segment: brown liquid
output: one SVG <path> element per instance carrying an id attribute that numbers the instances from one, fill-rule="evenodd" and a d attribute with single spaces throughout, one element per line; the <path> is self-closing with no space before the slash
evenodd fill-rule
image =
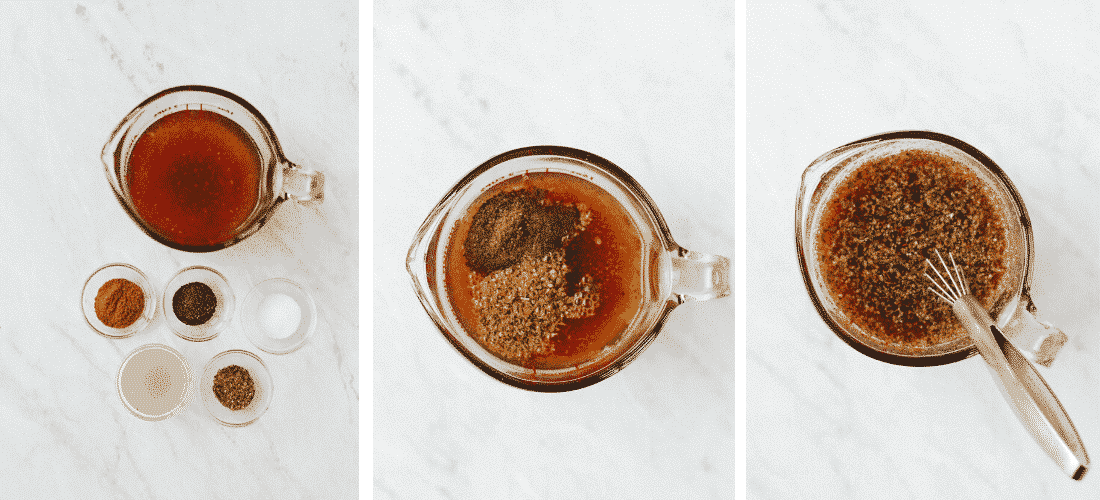
<path id="1" fill-rule="evenodd" d="M 578 177 L 556 173 L 530 173 L 502 181 L 483 192 L 457 224 L 450 238 L 445 258 L 445 287 L 452 306 L 464 328 L 469 332 L 476 332 L 479 316 L 474 306 L 470 282 L 471 270 L 465 258 L 463 244 L 469 231 L 473 215 L 483 203 L 499 193 L 513 189 L 545 190 L 548 202 L 585 204 L 592 213 L 592 219 L 584 230 L 565 246 L 565 262 L 571 269 L 565 280 L 574 286 L 587 274 L 599 286 L 600 302 L 593 316 L 566 320 L 551 340 L 552 350 L 549 354 L 539 354 L 526 361 L 509 359 L 496 352 L 499 357 L 530 368 L 553 369 L 578 365 L 592 358 L 625 331 L 642 305 L 642 239 L 630 217 L 616 200 L 604 190 Z M 493 352 L 491 347 L 483 343 L 483 347 Z"/>
<path id="2" fill-rule="evenodd" d="M 938 250 L 947 261 L 949 251 L 969 282 L 971 292 L 987 310 L 1012 293 L 1018 278 L 1015 272 L 1017 256 L 1009 243 L 1006 217 L 995 200 L 1000 196 L 968 167 L 944 155 L 920 150 L 909 150 L 861 164 L 839 184 L 831 198 L 825 203 L 817 236 L 817 257 L 826 285 L 840 311 L 864 333 L 907 354 L 920 354 L 922 350 L 958 340 L 968 335 L 952 314 L 951 307 L 928 290 L 926 258 L 942 269 L 933 251 Z"/>
<path id="3" fill-rule="evenodd" d="M 130 155 L 126 177 L 128 191 L 138 216 L 163 237 L 180 245 L 196 247 L 214 246 L 232 239 L 251 215 L 259 197 L 261 177 L 261 159 L 252 139 L 240 125 L 217 113 L 199 110 L 185 110 L 166 115 L 155 122 L 139 138 Z"/>

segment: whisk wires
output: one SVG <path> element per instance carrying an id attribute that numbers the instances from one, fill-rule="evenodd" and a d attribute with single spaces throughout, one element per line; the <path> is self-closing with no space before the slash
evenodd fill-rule
<path id="1" fill-rule="evenodd" d="M 958 265 L 954 262 L 953 255 L 949 251 L 950 268 L 946 263 L 937 249 L 936 255 L 948 278 L 944 278 L 943 274 L 926 258 L 925 261 L 928 266 L 935 274 L 938 279 L 932 278 L 926 271 L 924 275 L 935 287 L 927 287 L 940 298 L 949 304 L 953 304 L 963 296 L 970 294 L 969 288 L 969 284 Z"/>

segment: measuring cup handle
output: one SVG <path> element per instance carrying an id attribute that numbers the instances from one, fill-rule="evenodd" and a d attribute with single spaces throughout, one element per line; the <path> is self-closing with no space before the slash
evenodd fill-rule
<path id="1" fill-rule="evenodd" d="M 701 253 L 687 250 L 680 247 L 670 253 L 672 267 L 672 295 L 678 303 L 694 300 L 706 300 L 728 296 L 730 292 L 730 260 L 726 257 Z"/>
<path id="2" fill-rule="evenodd" d="M 1035 307 L 1030 298 L 1025 294 L 1018 303 L 1017 310 L 1010 321 L 1005 325 L 1003 333 L 1018 349 L 1023 356 L 1029 360 L 1045 367 L 1050 367 L 1056 356 L 1068 339 L 1065 333 L 1049 323 L 1038 319 L 1035 314 Z"/>
<path id="3" fill-rule="evenodd" d="M 322 172 L 303 168 L 288 161 L 282 164 L 282 195 L 289 199 L 304 204 L 320 204 L 324 198 L 324 176 Z"/>

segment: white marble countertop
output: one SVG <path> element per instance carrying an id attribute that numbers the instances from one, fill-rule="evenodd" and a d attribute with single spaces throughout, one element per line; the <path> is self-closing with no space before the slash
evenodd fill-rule
<path id="1" fill-rule="evenodd" d="M 562 394 L 531 393 L 497 382 L 470 363 L 445 340 L 418 302 L 404 263 L 415 233 L 434 205 L 463 175 L 491 157 L 519 147 L 549 144 L 578 148 L 602 156 L 630 173 L 654 198 L 678 243 L 692 250 L 730 256 L 733 248 L 732 195 L 733 118 L 732 7 L 725 2 L 669 2 L 642 7 L 573 1 L 538 7 L 527 3 L 379 2 L 374 9 L 374 338 L 373 342 L 374 496 L 380 498 L 728 498 L 733 496 L 732 299 L 680 305 L 649 349 L 621 372 L 591 387 Z"/>
<path id="2" fill-rule="evenodd" d="M 0 184 L 4 187 L 0 226 L 0 414 L 0 498 L 353 498 L 358 492 L 359 353 L 358 290 L 358 6 L 354 3 L 279 2 L 166 4 L 123 0 L 106 2 L 0 2 Z M 186 83 L 220 87 L 245 98 L 266 116 L 290 160 L 326 173 L 326 201 L 316 209 L 284 204 L 261 231 L 235 247 L 206 255 L 174 251 L 147 238 L 126 215 L 109 188 L 99 154 L 111 131 L 134 106 L 160 90 Z M 210 342 L 187 342 L 169 332 L 161 310 L 148 330 L 119 341 L 97 335 L 84 321 L 79 304 L 82 284 L 95 269 L 110 262 L 125 262 L 142 269 L 160 295 L 173 273 L 190 264 L 208 265 L 224 273 L 240 302 L 254 283 L 275 276 L 290 277 L 313 294 L 321 317 L 315 333 L 299 351 L 278 357 L 254 348 L 236 322 Z M 197 374 L 216 353 L 237 348 L 257 353 L 270 370 L 276 388 L 270 408 L 256 423 L 244 428 L 222 427 L 209 415 L 198 397 L 182 414 L 161 422 L 145 422 L 129 414 L 116 393 L 115 378 L 125 354 L 146 343 L 164 343 L 181 351 Z"/>
<path id="3" fill-rule="evenodd" d="M 1092 3 L 977 6 L 968 2 L 848 3 L 826 2 L 748 2 L 747 23 L 748 168 L 747 285 L 748 328 L 747 485 L 750 498 L 1100 498 L 1100 475 L 1093 470 L 1078 483 L 1064 476 L 1014 417 L 979 356 L 941 367 L 911 368 L 887 365 L 860 354 L 836 337 L 819 317 L 806 292 L 798 268 L 793 235 L 794 208 L 802 171 L 818 156 L 842 144 L 881 132 L 909 129 L 933 130 L 961 139 L 987 154 L 1006 172 L 1020 192 L 1034 226 L 1035 256 L 1032 295 L 1042 317 L 1060 327 L 1071 338 L 1050 369 L 1039 369 L 1071 417 L 1094 461 L 1100 453 L 1100 250 L 1100 46 L 1100 14 Z"/>

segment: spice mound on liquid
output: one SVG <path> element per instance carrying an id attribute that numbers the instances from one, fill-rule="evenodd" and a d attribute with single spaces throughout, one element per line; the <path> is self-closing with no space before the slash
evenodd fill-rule
<path id="1" fill-rule="evenodd" d="M 993 200 L 997 195 L 966 166 L 942 154 L 918 150 L 907 150 L 862 164 L 843 181 L 826 204 L 817 237 L 818 259 L 824 279 L 839 309 L 867 334 L 900 349 L 918 351 L 955 340 L 967 335 L 954 318 L 951 307 L 930 292 L 925 259 L 936 262 L 935 249 L 947 259 L 949 251 L 969 281 L 971 292 L 988 310 L 1010 284 L 1004 279 L 1012 261 L 1004 216 Z"/>
<path id="2" fill-rule="evenodd" d="M 514 266 L 525 256 L 539 257 L 548 253 L 555 248 L 560 248 L 568 237 L 575 236 L 580 220 L 580 211 L 575 207 L 558 204 L 544 205 L 539 203 L 540 192 L 512 191 L 499 194 L 486 201 L 475 214 L 465 244 L 465 255 L 471 269 L 484 274 Z"/>
<path id="3" fill-rule="evenodd" d="M 587 274 L 570 283 L 567 278 L 572 270 L 566 262 L 565 249 L 570 241 L 586 229 L 593 216 L 586 206 L 551 202 L 540 189 L 523 189 L 500 193 L 486 201 L 474 215 L 464 243 L 465 256 L 470 269 L 469 280 L 478 321 L 475 336 L 492 351 L 507 359 L 524 361 L 536 355 L 553 353 L 552 339 L 566 320 L 592 316 L 600 302 L 599 285 Z"/>
<path id="4" fill-rule="evenodd" d="M 255 387 L 252 377 L 246 369 L 238 365 L 231 365 L 220 369 L 215 375 L 213 383 L 213 392 L 220 403 L 227 408 L 234 411 L 241 410 L 249 406 L 255 396 Z"/>
<path id="5" fill-rule="evenodd" d="M 97 293 L 94 304 L 96 316 L 105 325 L 111 328 L 126 328 L 133 324 L 143 313 L 145 305 L 145 295 L 140 286 L 126 279 L 118 278 L 107 281 L 101 286 Z"/>

